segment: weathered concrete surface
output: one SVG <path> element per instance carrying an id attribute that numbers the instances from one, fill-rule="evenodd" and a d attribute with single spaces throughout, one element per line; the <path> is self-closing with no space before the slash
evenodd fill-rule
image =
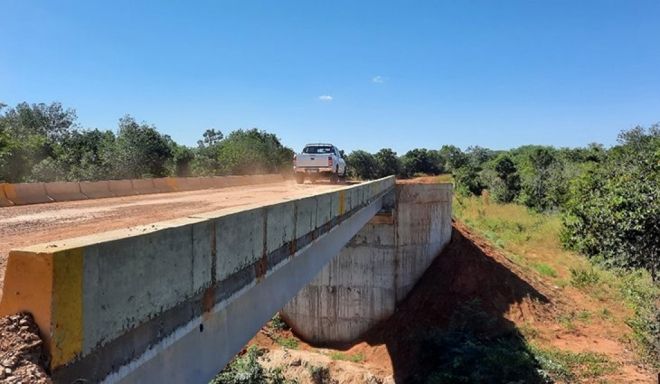
<path id="1" fill-rule="evenodd" d="M 5 187 L 6 183 L 0 183 L 0 207 L 7 207 L 15 205 L 9 200 L 5 194 L 4 189 L 4 185 Z"/>
<path id="2" fill-rule="evenodd" d="M 386 205 L 392 209 L 376 216 L 342 249 L 340 254 L 327 265 L 315 279 L 295 296 L 282 310 L 282 315 L 297 334 L 306 340 L 317 343 L 341 343 L 353 341 L 380 321 L 389 317 L 394 311 L 397 303 L 401 301 L 451 238 L 451 200 L 452 190 L 450 184 L 405 184 L 396 186 L 396 197 L 390 195 Z"/>
<path id="3" fill-rule="evenodd" d="M 46 194 L 55 201 L 70 201 L 86 199 L 89 197 L 82 193 L 81 188 L 79 182 L 51 182 L 46 184 L 45 182 Z"/>
<path id="4" fill-rule="evenodd" d="M 82 193 L 89 197 L 90 199 L 105 198 L 114 197 L 115 195 L 110 189 L 108 181 L 97 181 L 95 182 L 81 182 L 79 183 Z"/>
<path id="5" fill-rule="evenodd" d="M 125 179 L 121 180 L 108 180 L 108 185 L 111 192 L 116 196 L 127 196 L 136 194 L 132 187 L 132 183 L 130 179 Z"/>
<path id="6" fill-rule="evenodd" d="M 95 383 L 110 374 L 107 381 L 148 382 L 190 382 L 207 380 L 231 358 L 269 317 L 318 272 L 380 207 L 381 196 L 393 187 L 393 177 L 344 188 L 302 199 L 271 205 L 251 205 L 198 214 L 176 220 L 29 247 L 10 252 L 0 309 L 0 315 L 22 311 L 32 312 L 47 342 L 53 376 L 57 382 L 70 382 L 81 378 Z M 212 331 L 198 337 L 200 324 Z M 202 349 L 209 352 L 202 360 L 197 352 Z"/>
<path id="7" fill-rule="evenodd" d="M 218 304 L 201 318 L 197 318 L 178 330 L 172 338 L 164 341 L 138 360 L 143 365 L 138 369 L 127 366 L 107 378 L 105 382 L 120 381 L 130 383 L 206 383 L 221 369 L 272 316 L 281 307 L 299 290 L 312 279 L 325 264 L 335 257 L 345 243 L 380 209 L 381 201 L 379 197 L 369 205 L 361 209 L 320 237 L 313 243 L 300 250 L 283 262 L 269 269 L 267 275 L 257 283 L 252 283 L 242 291 L 225 301 Z"/>
<path id="8" fill-rule="evenodd" d="M 154 180 L 150 178 L 143 179 L 131 179 L 131 187 L 134 194 L 149 194 L 158 193 L 159 191 L 154 184 Z"/>
<path id="9" fill-rule="evenodd" d="M 4 195 L 15 205 L 34 204 L 54 201 L 47 195 L 44 183 L 19 183 L 15 184 L 3 184 Z"/>

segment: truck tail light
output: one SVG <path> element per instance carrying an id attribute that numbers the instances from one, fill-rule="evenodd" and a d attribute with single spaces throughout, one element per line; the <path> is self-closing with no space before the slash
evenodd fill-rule
<path id="1" fill-rule="evenodd" d="M 333 161 L 331 156 L 328 156 L 328 165 L 330 168 L 333 164 Z"/>

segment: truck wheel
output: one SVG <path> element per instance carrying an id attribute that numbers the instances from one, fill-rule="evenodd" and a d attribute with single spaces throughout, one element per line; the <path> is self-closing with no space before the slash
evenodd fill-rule
<path id="1" fill-rule="evenodd" d="M 303 184 L 305 178 L 303 173 L 296 173 L 295 177 L 297 185 L 298 184 Z"/>

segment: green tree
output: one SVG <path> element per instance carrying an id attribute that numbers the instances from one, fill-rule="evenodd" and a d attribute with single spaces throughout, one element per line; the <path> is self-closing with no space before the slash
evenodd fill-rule
<path id="1" fill-rule="evenodd" d="M 202 147 L 203 146 L 212 146 L 218 144 L 222 140 L 224 136 L 222 132 L 218 130 L 212 129 L 207 129 L 203 134 L 203 139 L 198 141 L 198 146 Z"/>
<path id="2" fill-rule="evenodd" d="M 19 103 L 16 107 L 6 110 L 0 118 L 0 179 L 10 182 L 20 182 L 33 180 L 32 173 L 35 166 L 43 161 L 51 164 L 54 160 L 55 152 L 63 137 L 75 128 L 76 114 L 74 110 L 63 108 L 60 103 L 40 104 Z"/>
<path id="3" fill-rule="evenodd" d="M 347 166 L 352 177 L 364 180 L 369 180 L 378 177 L 378 164 L 375 157 L 371 154 L 362 150 L 357 150 L 350 153 L 345 159 L 347 163 Z"/>
<path id="4" fill-rule="evenodd" d="M 185 146 L 179 145 L 174 142 L 173 151 L 173 164 L 174 168 L 173 173 L 175 176 L 182 177 L 187 177 L 192 175 L 192 164 L 195 157 L 195 152 L 191 149 Z"/>
<path id="5" fill-rule="evenodd" d="M 401 162 L 396 153 L 389 148 L 384 148 L 377 152 L 374 156 L 377 168 L 376 177 L 380 178 L 385 177 L 391 175 L 398 175 L 401 170 Z"/>
<path id="6" fill-rule="evenodd" d="M 581 175 L 571 183 L 570 198 L 564 206 L 562 241 L 568 247 L 593 257 L 601 257 L 609 265 L 627 268 L 647 268 L 657 281 L 660 264 L 660 125 L 656 124 L 648 129 L 638 127 L 619 135 L 619 145 L 610 150 L 606 161 L 600 164 L 594 163 Z"/>
<path id="7" fill-rule="evenodd" d="M 496 202 L 503 203 L 510 203 L 516 199 L 520 191 L 520 179 L 517 168 L 513 161 L 508 154 L 503 153 L 493 160 L 492 165 L 483 172 L 482 177 L 485 181 L 489 191 Z"/>
<path id="8" fill-rule="evenodd" d="M 453 170 L 452 174 L 453 176 L 457 192 L 464 196 L 473 195 L 479 196 L 486 187 L 482 181 L 479 172 L 481 170 L 470 163 L 467 163 L 461 167 Z"/>
<path id="9" fill-rule="evenodd" d="M 138 124 L 129 114 L 119 120 L 119 131 L 116 142 L 116 160 L 115 177 L 126 178 L 157 177 L 163 177 L 169 174 L 168 165 L 173 157 L 172 149 L 169 144 L 170 138 L 159 133 L 155 127 L 144 123 Z"/>
<path id="10" fill-rule="evenodd" d="M 204 139 L 197 142 L 199 147 L 194 150 L 195 157 L 192 163 L 192 169 L 194 174 L 199 176 L 203 175 L 252 174 L 280 172 L 284 172 L 291 169 L 294 152 L 290 148 L 283 146 L 276 135 L 255 128 L 248 130 L 240 130 L 234 131 L 224 138 L 221 132 L 213 130 L 207 130 L 204 134 Z"/>
<path id="11" fill-rule="evenodd" d="M 443 168 L 441 155 L 436 151 L 430 151 L 424 148 L 417 148 L 407 152 L 402 158 L 402 162 L 405 169 L 404 173 L 408 176 L 413 176 L 419 173 L 423 174 L 436 175 L 442 173 Z"/>
<path id="12" fill-rule="evenodd" d="M 444 161 L 444 169 L 451 172 L 462 167 L 468 163 L 469 159 L 467 155 L 461 151 L 461 149 L 455 146 L 451 145 L 443 145 L 439 151 L 439 155 Z"/>
<path id="13" fill-rule="evenodd" d="M 545 211 L 557 209 L 563 204 L 567 197 L 568 189 L 568 181 L 566 175 L 565 165 L 558 156 L 557 150 L 551 147 L 533 146 L 526 146 L 516 150 L 517 159 L 521 176 L 521 192 L 518 200 L 523 204 L 537 211 Z"/>

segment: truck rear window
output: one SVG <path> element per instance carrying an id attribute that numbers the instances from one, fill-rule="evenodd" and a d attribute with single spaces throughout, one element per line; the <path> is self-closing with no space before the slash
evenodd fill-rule
<path id="1" fill-rule="evenodd" d="M 303 149 L 303 153 L 308 154 L 326 154 L 333 153 L 332 147 L 328 146 L 308 146 Z"/>

